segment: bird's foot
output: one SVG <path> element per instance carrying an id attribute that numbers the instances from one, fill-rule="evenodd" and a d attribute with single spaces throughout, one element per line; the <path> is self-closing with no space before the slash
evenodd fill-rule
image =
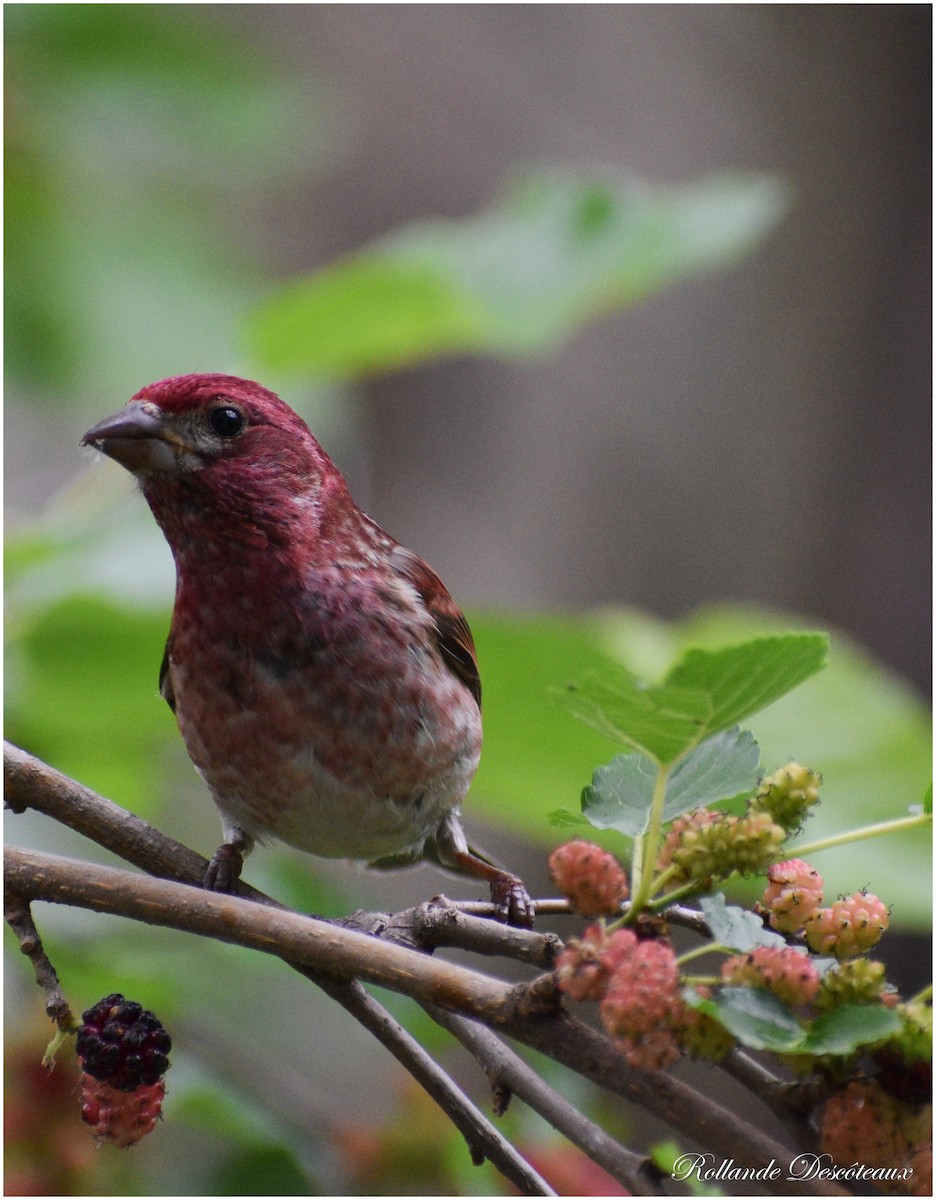
<path id="1" fill-rule="evenodd" d="M 495 910 L 495 919 L 512 926 L 523 928 L 533 928 L 535 914 L 535 904 L 522 882 L 518 877 L 506 872 L 501 872 L 491 880 L 491 897 Z"/>
<path id="2" fill-rule="evenodd" d="M 244 862 L 243 843 L 223 843 L 214 853 L 205 872 L 203 887 L 207 890 L 228 893 L 236 893 Z"/>

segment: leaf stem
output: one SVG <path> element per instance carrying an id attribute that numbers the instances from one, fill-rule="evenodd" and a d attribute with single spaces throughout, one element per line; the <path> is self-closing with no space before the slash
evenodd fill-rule
<path id="1" fill-rule="evenodd" d="M 644 849 L 644 835 L 636 835 L 633 840 L 631 859 L 631 874 L 630 883 L 632 896 L 636 897 L 641 889 L 643 873 Z M 630 907 L 634 908 L 633 900 Z"/>
<path id="2" fill-rule="evenodd" d="M 717 942 L 707 942 L 690 949 L 678 956 L 676 961 L 680 966 L 694 959 L 712 952 L 727 953 L 729 949 L 722 944 Z"/>
<path id="3" fill-rule="evenodd" d="M 855 842 L 907 829 L 911 829 L 931 824 L 932 816 L 926 812 L 891 820 L 834 835 L 808 843 L 796 846 L 784 852 L 787 857 L 791 852 L 800 857 Z"/>
<path id="4" fill-rule="evenodd" d="M 663 821 L 663 814 L 667 783 L 670 770 L 670 765 L 660 764 L 655 781 L 648 828 L 642 839 L 643 845 L 642 867 L 639 880 L 635 885 L 630 913 L 635 916 L 646 908 L 653 890 L 654 876 L 654 868 L 658 853 Z"/>
<path id="5" fill-rule="evenodd" d="M 700 892 L 700 886 L 697 881 L 691 880 L 690 881 L 655 899 L 651 906 L 656 911 L 666 908 L 685 897 Z M 664 878 L 661 874 L 659 883 Z"/>

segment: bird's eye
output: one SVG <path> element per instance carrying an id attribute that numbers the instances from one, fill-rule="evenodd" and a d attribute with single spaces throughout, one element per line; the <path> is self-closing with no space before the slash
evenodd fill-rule
<path id="1" fill-rule="evenodd" d="M 241 432 L 245 422 L 242 412 L 237 408 L 231 405 L 222 405 L 211 410 L 208 417 L 209 424 L 214 433 L 223 438 L 232 438 Z"/>

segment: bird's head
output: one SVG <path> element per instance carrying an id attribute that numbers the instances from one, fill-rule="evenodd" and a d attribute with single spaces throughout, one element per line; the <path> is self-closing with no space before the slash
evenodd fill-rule
<path id="1" fill-rule="evenodd" d="M 184 518 L 189 529 L 201 518 L 236 522 L 245 529 L 294 522 L 300 510 L 306 513 L 345 510 L 349 503 L 345 481 L 300 417 L 274 393 L 254 382 L 223 374 L 193 374 L 169 378 L 142 388 L 121 411 L 95 425 L 82 437 L 82 445 L 92 445 L 133 473 L 171 544 L 177 523 Z"/>

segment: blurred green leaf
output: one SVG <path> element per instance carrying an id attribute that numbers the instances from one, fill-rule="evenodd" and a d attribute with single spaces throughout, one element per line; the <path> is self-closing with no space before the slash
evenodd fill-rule
<path id="1" fill-rule="evenodd" d="M 313 72 L 287 73 L 266 60 L 255 38 L 235 35 L 192 7 L 110 4 L 45 5 L 22 4 L 4 9 L 7 107 L 5 174 L 7 367 L 32 402 L 62 394 L 126 393 L 130 387 L 167 374 L 177 363 L 236 362 L 241 358 L 237 328 L 243 312 L 269 278 L 242 227 L 261 205 L 264 192 L 299 174 L 328 152 L 330 108 Z"/>
<path id="2" fill-rule="evenodd" d="M 788 188 L 778 177 L 765 174 L 721 175 L 678 186 L 651 186 L 635 180 L 579 175 L 557 169 L 528 177 L 476 218 L 417 221 L 319 272 L 294 280 L 271 294 L 253 313 L 247 330 L 260 367 L 335 377 L 351 377 L 390 369 L 445 354 L 472 353 L 522 355 L 554 348 L 594 317 L 634 303 L 684 276 L 725 265 L 750 250 L 779 220 L 788 203 Z"/>
<path id="3" fill-rule="evenodd" d="M 168 733 L 175 734 L 173 717 L 158 695 L 158 671 L 167 632 L 166 616 L 132 611 L 97 597 L 77 594 L 54 603 L 40 613 L 7 647 L 6 737 L 103 794 L 139 811 L 153 789 L 153 772 Z"/>
<path id="4" fill-rule="evenodd" d="M 264 1143 L 232 1154 L 214 1176 L 212 1194 L 220 1196 L 300 1196 L 316 1194 L 318 1190 L 300 1166 L 293 1152 L 284 1145 L 277 1146 Z"/>

